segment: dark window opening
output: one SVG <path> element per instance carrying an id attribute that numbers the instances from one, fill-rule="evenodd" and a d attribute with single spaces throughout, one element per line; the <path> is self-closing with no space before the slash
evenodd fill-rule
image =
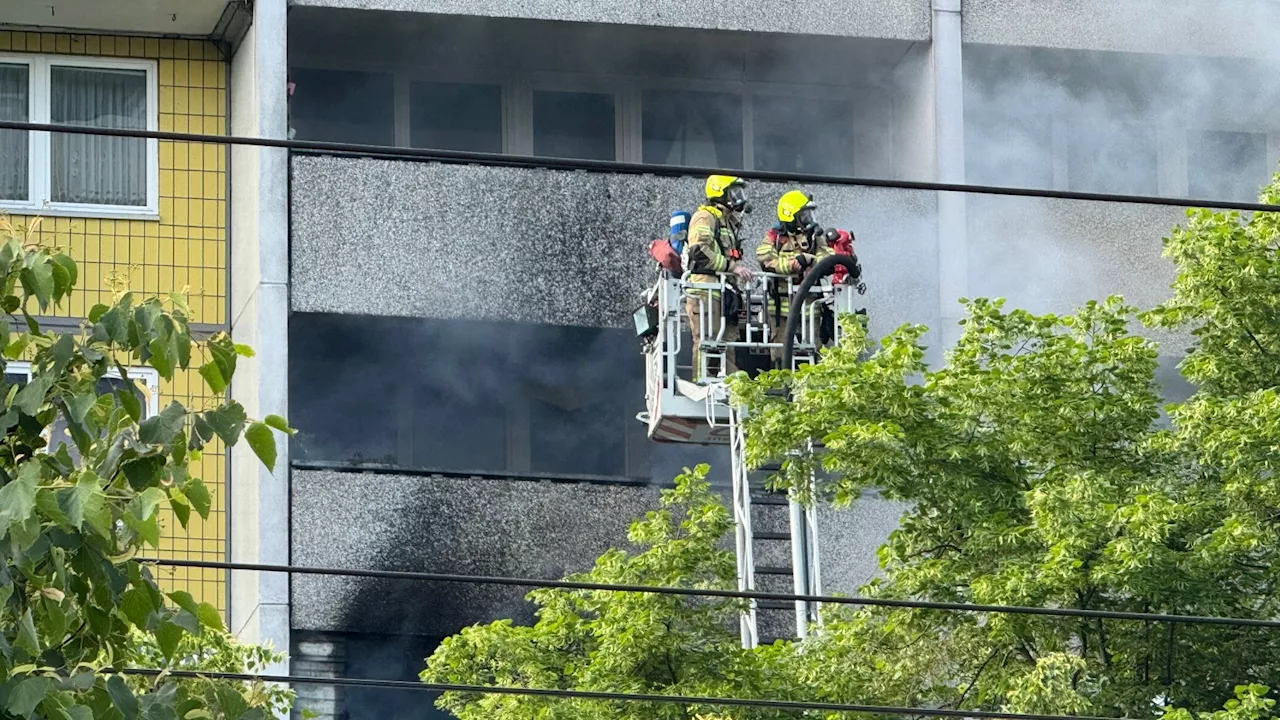
<path id="1" fill-rule="evenodd" d="M 1191 196 L 1204 198 L 1253 202 L 1257 200 L 1261 188 L 1268 181 L 1267 138 L 1265 134 L 1239 132 L 1210 131 L 1199 133 L 1193 133 L 1189 141 L 1188 171 Z"/>
<path id="2" fill-rule="evenodd" d="M 386 145 L 394 145 L 395 139 L 393 80 L 391 74 L 294 68 L 289 72 L 295 88 L 290 104 L 290 122 L 300 140 Z"/>
<path id="3" fill-rule="evenodd" d="M 1157 145 L 1154 128 L 1149 125 L 1125 125 L 1078 128 L 1070 143 L 1068 163 L 1069 189 L 1073 191 L 1106 193 L 1156 195 L 1158 191 Z"/>
<path id="4" fill-rule="evenodd" d="M 644 163 L 702 167 L 739 168 L 743 167 L 743 113 L 741 96 L 736 94 L 674 90 L 647 90 L 642 95 L 642 154 Z"/>
<path id="5" fill-rule="evenodd" d="M 410 104 L 410 143 L 415 147 L 471 152 L 502 153 L 502 93 L 500 85 L 424 82 L 412 85 Z"/>
<path id="6" fill-rule="evenodd" d="M 728 480 L 728 452 L 722 448 L 651 443 L 636 415 L 645 409 L 644 366 L 633 333 L 627 330 L 453 320 L 411 319 L 296 313 L 291 318 L 291 421 L 300 431 L 291 444 L 296 461 L 344 466 L 374 465 L 411 470 L 572 478 L 578 476 L 668 482 L 684 467 L 710 462 L 719 482 Z"/>
<path id="7" fill-rule="evenodd" d="M 796 97 L 756 96 L 753 100 L 753 144 L 755 169 L 769 171 L 810 173 L 845 176 L 853 171 L 853 101 Z"/>
<path id="8" fill-rule="evenodd" d="M 533 151 L 536 156 L 582 159 L 613 160 L 616 156 L 615 99 L 613 95 L 598 93 L 549 91 L 534 91 L 533 96 Z"/>

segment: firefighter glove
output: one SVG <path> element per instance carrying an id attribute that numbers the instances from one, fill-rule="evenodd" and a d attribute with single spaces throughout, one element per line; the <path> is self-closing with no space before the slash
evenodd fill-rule
<path id="1" fill-rule="evenodd" d="M 735 263 L 730 270 L 743 282 L 750 282 L 753 278 L 754 273 L 747 267 L 739 263 Z"/>

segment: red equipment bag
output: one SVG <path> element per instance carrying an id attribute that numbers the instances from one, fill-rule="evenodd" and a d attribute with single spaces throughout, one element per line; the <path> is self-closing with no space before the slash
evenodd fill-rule
<path id="1" fill-rule="evenodd" d="M 827 240 L 834 254 L 848 255 L 853 256 L 853 242 L 854 238 L 851 232 L 844 230 L 836 230 L 837 238 Z M 833 284 L 840 284 L 844 282 L 848 275 L 848 270 L 842 266 L 837 266 L 832 273 L 832 278 Z"/>
<path id="2" fill-rule="evenodd" d="M 682 271 L 682 262 L 679 254 L 675 252 L 667 238 L 653 239 L 649 246 L 649 254 L 662 268 L 676 275 L 680 275 Z"/>

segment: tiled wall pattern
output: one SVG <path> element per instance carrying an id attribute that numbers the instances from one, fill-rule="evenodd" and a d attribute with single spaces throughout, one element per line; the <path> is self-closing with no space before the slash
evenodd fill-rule
<path id="1" fill-rule="evenodd" d="M 98 302 L 109 302 L 114 289 L 124 287 L 141 297 L 187 290 L 192 322 L 220 326 L 226 324 L 227 272 L 227 145 L 206 143 L 181 143 L 159 142 L 159 219 L 135 220 L 44 218 L 38 230 L 42 242 L 67 248 L 81 270 L 77 291 L 53 316 L 82 318 Z M 0 30 L 0 52 L 34 52 L 72 55 L 155 59 L 158 64 L 159 130 L 225 135 L 227 111 L 227 66 L 213 43 L 190 40 L 8 31 Z M 214 497 L 210 518 L 203 521 L 193 513 L 188 529 L 183 531 L 169 510 L 162 511 L 161 557 L 218 561 L 226 558 L 226 456 L 220 447 L 210 447 L 193 472 L 205 481 Z M 185 588 L 199 600 L 226 609 L 226 577 L 223 571 L 161 567 L 157 572 L 168 589 Z M 214 401 L 197 372 L 179 373 L 171 383 L 161 382 L 160 407 L 175 399 L 189 407 L 202 407 Z"/>

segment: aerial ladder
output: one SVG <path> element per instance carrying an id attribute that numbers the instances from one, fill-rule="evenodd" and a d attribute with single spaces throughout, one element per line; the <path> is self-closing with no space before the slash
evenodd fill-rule
<path id="1" fill-rule="evenodd" d="M 707 304 L 725 296 L 731 288 L 728 276 L 722 273 L 715 282 L 697 282 L 660 268 L 658 282 L 646 292 L 645 304 L 636 313 L 637 332 L 644 340 L 647 410 L 637 417 L 647 425 L 649 438 L 659 442 L 730 446 L 738 590 L 821 595 L 816 505 L 799 503 L 795 488 L 782 497 L 764 487 L 768 475 L 779 467 L 751 468 L 745 460 L 744 408 L 731 406 L 723 372 L 729 352 L 741 358 L 768 356 L 773 349 L 783 353 L 784 365 L 792 369 L 818 361 L 822 337 L 822 319 L 863 311 L 854 308 L 854 290 L 850 285 L 833 284 L 826 275 L 835 264 L 857 267 L 838 255 L 836 261 L 820 263 L 801 284 L 783 275 L 758 274 L 748 286 L 737 289 L 741 298 L 740 341 L 727 341 L 724 313 L 713 314 Z M 740 628 L 743 647 L 752 648 L 761 642 L 762 629 L 775 638 L 788 635 L 788 614 L 794 614 L 794 638 L 805 638 L 811 626 L 821 626 L 818 604 L 804 599 L 785 603 L 751 600 L 742 614 Z M 768 315 L 775 290 L 791 298 L 791 344 L 772 336 Z M 700 327 L 688 328 L 698 367 L 680 366 L 684 309 L 687 297 L 700 304 Z M 840 322 L 828 322 L 832 341 L 840 340 Z"/>

